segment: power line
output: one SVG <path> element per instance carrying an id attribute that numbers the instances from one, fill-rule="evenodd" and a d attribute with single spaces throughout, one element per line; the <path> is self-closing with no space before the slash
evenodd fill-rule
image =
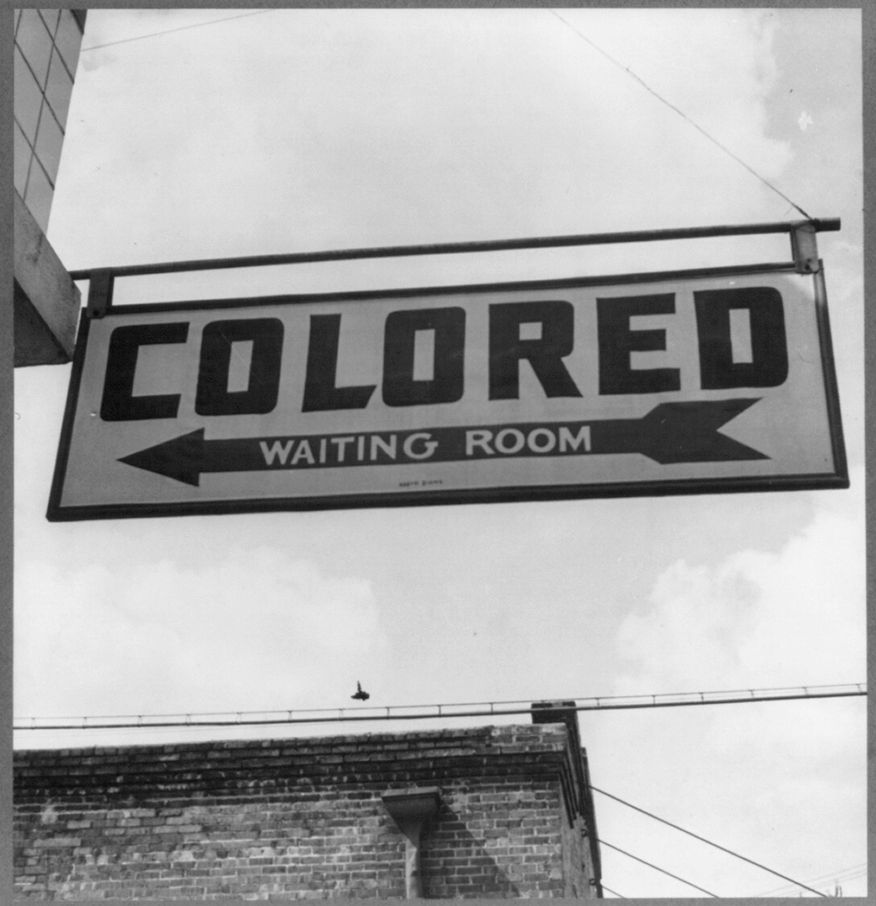
<path id="1" fill-rule="evenodd" d="M 250 711 L 187 713 L 143 715 L 104 715 L 77 717 L 15 717 L 13 729 L 22 731 L 51 730 L 134 729 L 258 726 L 294 724 L 507 716 L 530 714 L 534 704 L 544 704 L 530 700 L 508 700 L 504 701 L 416 705 L 402 705 Z M 865 683 L 822 686 L 802 686 L 760 689 L 619 696 L 607 696 L 549 699 L 550 706 L 573 711 L 592 711 L 750 703 L 859 696 L 866 696 Z"/>
<path id="2" fill-rule="evenodd" d="M 718 895 L 711 892 L 668 871 L 618 847 L 610 843 L 599 837 L 598 844 L 617 851 L 657 871 L 667 875 L 672 878 L 714 898 L 718 898 Z"/>
<path id="3" fill-rule="evenodd" d="M 796 886 L 821 896 L 826 895 L 805 884 L 795 880 L 756 861 L 751 859 L 684 828 L 630 803 L 591 784 L 590 789 L 627 806 L 647 816 L 709 845 L 781 878 Z"/>
<path id="4" fill-rule="evenodd" d="M 605 892 L 611 893 L 614 896 L 620 898 L 625 899 L 626 897 L 608 887 L 603 883 L 599 884 Z"/>
<path id="5" fill-rule="evenodd" d="M 720 142 L 677 107 L 649 86 L 641 77 L 608 53 L 575 27 L 562 16 L 554 10 L 548 10 L 567 27 L 594 49 L 613 64 L 625 72 L 662 103 L 671 109 L 712 143 L 738 163 L 765 185 L 786 201 L 802 214 L 808 220 L 813 220 L 810 215 L 785 194 L 756 171 L 741 158 Z"/>
<path id="6" fill-rule="evenodd" d="M 190 24 L 147 34 L 90 46 L 80 50 L 81 53 L 125 43 L 137 41 L 160 36 L 170 33 L 213 25 L 237 19 L 259 15 L 269 12 L 273 12 L 273 10 L 257 10 L 259 11 L 250 12 L 208 21 Z"/>
<path id="7" fill-rule="evenodd" d="M 806 211 L 754 169 L 749 164 L 710 134 L 681 110 L 653 89 L 629 67 L 625 66 L 576 28 L 567 20 L 554 10 L 548 10 L 562 23 L 580 38 L 613 64 L 641 84 L 643 88 L 687 122 L 707 139 L 743 167 L 756 178 L 802 214 L 810 222 L 813 218 Z M 81 53 L 160 36 L 181 31 L 218 24 L 242 18 L 264 14 L 274 10 L 259 10 L 213 20 L 187 25 L 82 48 Z"/>
<path id="8" fill-rule="evenodd" d="M 867 863 L 859 863 L 851 867 L 830 872 L 827 872 L 822 875 L 806 879 L 809 884 L 823 884 L 831 881 L 838 882 L 847 882 L 867 875 L 868 871 L 867 867 Z M 787 889 L 790 885 L 783 885 L 754 895 L 760 897 L 773 896 Z"/>

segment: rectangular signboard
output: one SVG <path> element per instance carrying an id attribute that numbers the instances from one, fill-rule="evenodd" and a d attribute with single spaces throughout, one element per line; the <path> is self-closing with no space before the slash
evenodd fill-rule
<path id="1" fill-rule="evenodd" d="M 826 311 L 814 278 L 787 267 L 754 267 L 643 276 L 190 303 L 124 305 L 94 319 L 83 313 L 48 513 L 52 520 L 180 514 L 831 487 L 848 486 Z"/>

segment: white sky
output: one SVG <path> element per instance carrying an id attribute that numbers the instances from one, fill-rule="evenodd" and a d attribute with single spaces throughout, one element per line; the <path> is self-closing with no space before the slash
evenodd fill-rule
<path id="1" fill-rule="evenodd" d="M 799 219 L 798 212 L 586 42 L 597 44 L 815 217 L 842 217 L 842 231 L 821 234 L 852 487 L 847 490 L 176 518 L 49 524 L 44 516 L 70 368 L 58 366 L 16 370 L 15 712 L 19 716 L 164 713 L 346 706 L 358 678 L 379 705 L 555 698 L 864 682 L 865 678 L 861 83 L 860 13 L 853 10 L 562 10 L 510 10 L 276 10 L 194 28 L 180 28 L 235 15 L 231 10 L 93 10 L 88 19 L 48 235 L 67 268 L 323 249 Z M 581 714 L 581 731 L 595 785 L 821 890 L 864 895 L 866 849 L 865 702 L 852 699 Z M 265 274 L 228 272 L 118 285 L 120 302 L 572 275 L 602 267 L 633 270 L 691 260 L 684 251 L 626 249 L 613 258 L 585 250 L 453 260 L 322 265 Z M 721 895 L 797 894 L 782 882 L 597 795 L 601 837 Z M 605 849 L 602 879 L 625 897 L 696 895 L 695 891 Z M 149 741 L 163 736 L 20 733 L 18 746 Z M 777 259 L 762 238 L 709 250 L 718 265 Z"/>

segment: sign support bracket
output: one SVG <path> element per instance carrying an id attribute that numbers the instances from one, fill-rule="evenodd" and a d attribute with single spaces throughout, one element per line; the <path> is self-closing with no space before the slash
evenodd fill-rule
<path id="1" fill-rule="evenodd" d="M 369 249 L 96 268 L 69 274 L 90 283 L 75 352 L 47 514 L 50 521 L 83 519 L 677 494 L 847 488 L 849 483 L 827 310 L 824 265 L 818 255 L 817 232 L 840 228 L 838 219 L 784 223 Z M 187 271 L 374 258 L 768 234 L 788 236 L 781 261 L 509 282 L 387 288 L 113 305 L 114 280 Z M 521 389 L 509 361 L 523 358 L 516 345 L 525 322 L 541 323 L 535 383 Z M 679 343 L 671 349 L 665 331 L 630 326 L 628 313 L 677 313 Z M 751 360 L 735 362 L 729 311 L 749 310 Z M 433 343 L 431 378 L 415 374 L 415 333 L 428 327 L 444 338 Z M 629 351 L 644 345 L 666 352 L 670 368 L 634 368 Z M 284 380 L 284 354 L 301 354 L 282 337 L 306 337 L 307 363 Z M 565 367 L 566 350 L 550 338 L 578 332 L 581 353 Z M 749 409 L 737 438 L 721 428 Z M 467 348 L 481 365 L 468 370 L 468 389 L 461 365 Z M 582 405 L 578 383 L 595 379 L 592 396 Z M 340 345 L 342 320 L 355 345 Z M 658 390 L 678 393 L 662 401 L 646 395 Z M 602 372 L 620 375 L 618 384 L 605 384 Z M 790 361 L 797 348 L 806 352 L 792 370 Z M 514 410 L 491 401 L 520 399 Z M 507 385 L 513 397 L 492 392 Z M 543 396 L 562 397 L 544 407 Z"/>
<path id="2" fill-rule="evenodd" d="M 839 217 L 801 221 L 605 233 L 552 236 L 370 248 L 359 248 L 215 259 L 205 259 L 122 266 L 105 269 L 113 277 L 128 277 L 245 267 L 256 267 L 380 258 L 489 252 L 645 242 L 667 240 L 686 240 L 704 238 L 789 233 L 796 249 L 795 236 L 801 235 L 799 242 L 814 241 L 814 232 L 839 230 L 841 225 Z M 73 280 L 92 279 L 104 269 L 86 269 L 72 270 L 70 275 Z M 802 257 L 811 257 L 808 252 Z"/>
<path id="3" fill-rule="evenodd" d="M 114 270 L 107 268 L 90 271 L 88 295 L 86 311 L 89 318 L 103 318 L 109 311 L 111 307 L 114 283 Z"/>
<path id="4" fill-rule="evenodd" d="M 821 262 L 818 255 L 817 244 L 817 228 L 815 224 L 807 221 L 792 225 L 790 232 L 792 252 L 797 273 L 804 274 L 818 274 L 821 270 Z"/>

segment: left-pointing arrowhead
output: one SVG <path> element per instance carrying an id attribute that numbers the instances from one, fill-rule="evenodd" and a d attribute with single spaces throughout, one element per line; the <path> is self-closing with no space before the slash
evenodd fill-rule
<path id="1" fill-rule="evenodd" d="M 730 461 L 768 459 L 766 455 L 721 433 L 717 430 L 758 401 L 758 399 L 729 399 L 731 400 L 667 403 L 658 405 L 642 419 L 642 452 L 661 464 L 676 463 Z"/>
<path id="2" fill-rule="evenodd" d="M 138 468 L 171 478 L 198 487 L 202 469 L 204 449 L 204 428 L 189 433 L 123 457 L 119 461 Z"/>

